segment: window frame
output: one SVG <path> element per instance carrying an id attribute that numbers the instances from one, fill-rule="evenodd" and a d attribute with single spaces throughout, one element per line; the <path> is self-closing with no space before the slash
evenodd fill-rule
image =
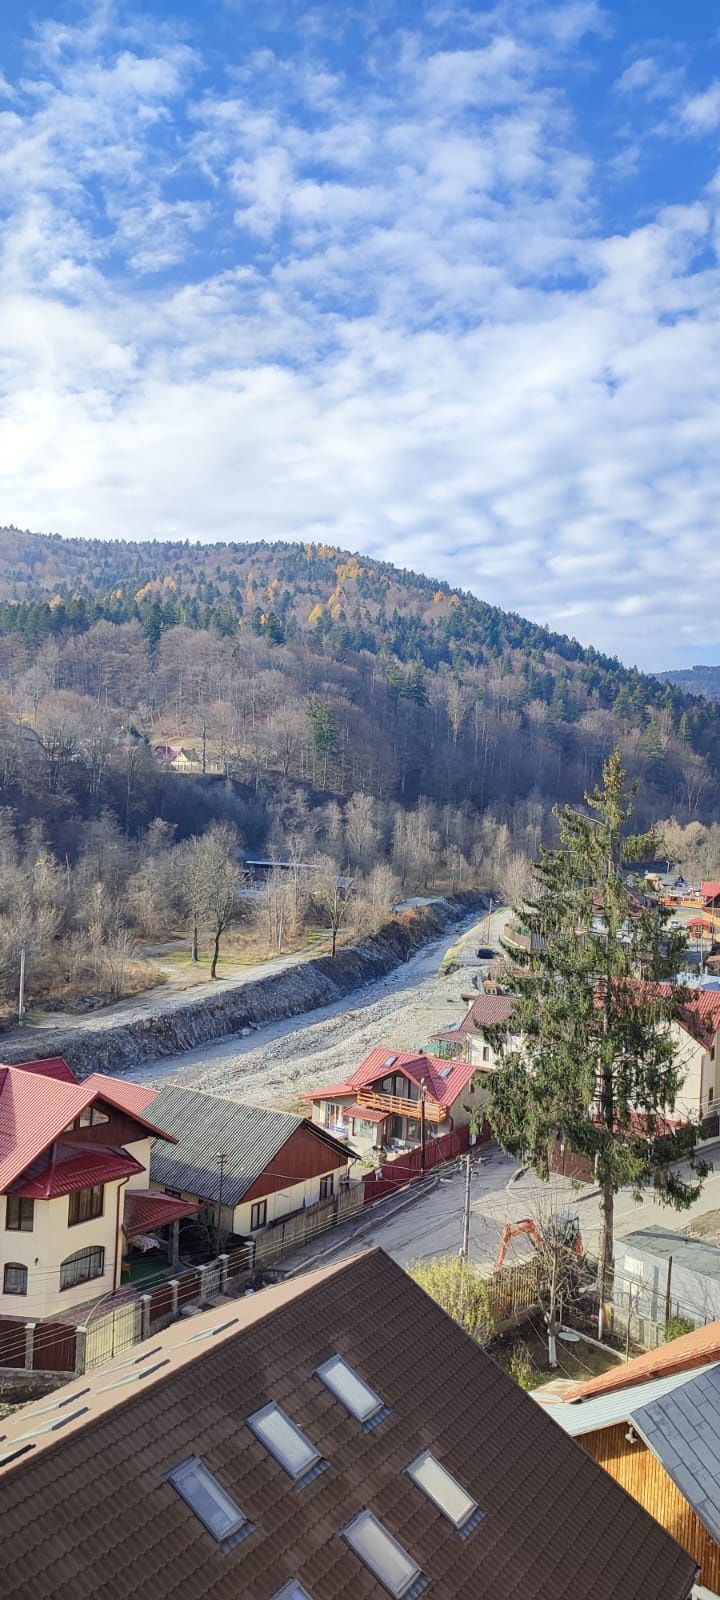
<path id="1" fill-rule="evenodd" d="M 4 1264 L 3 1273 L 3 1294 L 26 1297 L 28 1290 L 28 1269 L 25 1264 L 17 1262 L 8 1262 Z M 10 1288 L 7 1281 L 9 1272 L 23 1273 L 23 1287 L 19 1288 Z"/>
<path id="2" fill-rule="evenodd" d="M 374 1513 L 367 1508 L 363 1508 L 342 1530 L 342 1536 L 357 1558 L 365 1568 L 391 1596 L 393 1600 L 401 1600 L 418 1586 L 424 1576 L 421 1567 Z M 353 1538 L 353 1531 L 364 1525 L 371 1524 L 375 1532 L 379 1531 L 381 1535 L 404 1559 L 411 1569 L 406 1580 L 392 1586 L 377 1563 L 372 1564 L 368 1557 L 368 1553 L 363 1551 L 358 1540 Z"/>
<path id="3" fill-rule="evenodd" d="M 480 1510 L 479 1504 L 470 1493 L 429 1448 L 425 1448 L 408 1465 L 405 1470 L 415 1486 L 457 1532 L 461 1533 Z M 458 1521 L 441 1501 L 417 1476 L 417 1470 L 428 1460 L 468 1502 L 468 1508 Z"/>
<path id="4" fill-rule="evenodd" d="M 320 1177 L 320 1183 L 319 1200 L 322 1201 L 327 1199 L 334 1198 L 334 1172 Z"/>
<path id="5" fill-rule="evenodd" d="M 300 1483 L 305 1477 L 315 1469 L 322 1460 L 321 1452 L 278 1402 L 271 1401 L 246 1418 L 247 1424 L 254 1436 L 268 1453 L 296 1484 Z M 284 1425 L 291 1429 L 311 1454 L 310 1458 L 305 1460 L 297 1471 L 278 1452 L 276 1445 L 269 1443 L 266 1434 L 261 1430 L 264 1419 L 275 1412 Z"/>
<path id="6" fill-rule="evenodd" d="M 98 1220 L 104 1216 L 105 1184 L 98 1184 L 71 1191 L 68 1197 L 68 1228 L 78 1226 L 90 1221 Z M 74 1210 L 81 1209 L 84 1196 L 94 1197 L 99 1195 L 99 1202 L 94 1202 L 84 1215 L 73 1215 Z"/>
<path id="7" fill-rule="evenodd" d="M 64 1292 L 103 1277 L 105 1273 L 105 1247 L 98 1245 L 84 1246 L 77 1251 L 73 1252 L 60 1263 L 59 1274 L 59 1292 Z M 96 1272 L 90 1272 L 85 1276 L 74 1277 L 71 1282 L 63 1282 L 63 1271 L 72 1264 L 79 1263 L 83 1260 L 89 1261 L 92 1256 L 100 1257 L 100 1270 Z"/>
<path id="8" fill-rule="evenodd" d="M 198 1455 L 186 1458 L 168 1473 L 167 1480 L 209 1534 L 220 1547 L 226 1545 L 228 1541 L 235 1540 L 238 1535 L 246 1536 L 254 1530 L 254 1526 L 248 1517 L 216 1475 Z M 223 1533 L 219 1533 L 212 1525 L 209 1519 L 193 1500 L 187 1490 L 186 1484 L 192 1475 L 211 1482 L 212 1488 L 236 1513 L 235 1520 Z"/>
<path id="9" fill-rule="evenodd" d="M 251 1208 L 250 1231 L 253 1232 L 267 1225 L 267 1197 L 251 1203 Z M 256 1212 L 261 1220 L 255 1220 Z"/>
<path id="10" fill-rule="evenodd" d="M 354 1369 L 349 1361 L 337 1352 L 315 1369 L 315 1374 L 335 1400 L 341 1405 L 348 1415 L 361 1424 L 366 1424 L 386 1409 L 385 1403 L 370 1384 Z M 347 1398 L 338 1385 L 333 1383 L 328 1371 L 339 1364 L 345 1368 L 352 1379 L 364 1388 L 376 1403 L 362 1413 L 352 1407 Z"/>
<path id="11" fill-rule="evenodd" d="M 34 1209 L 35 1203 L 34 1199 L 26 1196 L 7 1194 L 6 1199 L 6 1214 L 5 1227 L 6 1231 L 21 1232 L 34 1232 Z M 11 1205 L 17 1207 L 17 1222 L 10 1221 L 10 1211 Z M 23 1208 L 29 1208 L 30 1221 L 29 1225 L 23 1223 Z"/>

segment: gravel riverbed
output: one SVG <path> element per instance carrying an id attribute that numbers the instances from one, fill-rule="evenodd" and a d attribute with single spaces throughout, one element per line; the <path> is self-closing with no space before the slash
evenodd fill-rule
<path id="1" fill-rule="evenodd" d="M 443 956 L 458 938 L 474 929 L 478 944 L 489 939 L 488 918 L 472 918 L 443 934 L 389 976 L 332 1005 L 257 1029 L 247 1039 L 232 1037 L 215 1041 L 195 1050 L 147 1064 L 124 1076 L 157 1086 L 170 1081 L 189 1087 L 228 1095 L 235 1099 L 278 1109 L 295 1109 L 301 1095 L 323 1084 L 344 1079 L 376 1044 L 406 1048 L 427 1047 L 432 1032 L 461 1018 L 463 994 L 471 984 L 470 970 L 461 968 L 446 976 L 441 970 Z M 494 939 L 506 914 L 500 911 L 491 919 L 490 938 Z"/>

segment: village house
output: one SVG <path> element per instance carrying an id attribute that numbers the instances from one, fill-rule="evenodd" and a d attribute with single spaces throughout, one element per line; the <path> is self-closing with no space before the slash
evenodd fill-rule
<path id="1" fill-rule="evenodd" d="M 172 768 L 176 772 L 201 771 L 202 763 L 196 751 L 166 743 L 161 743 L 153 747 L 153 753 L 157 761 Z"/>
<path id="2" fill-rule="evenodd" d="M 364 1156 L 390 1148 L 420 1146 L 424 1134 L 426 1141 L 469 1125 L 483 1100 L 473 1083 L 474 1069 L 470 1062 L 446 1060 L 420 1051 L 399 1051 L 381 1045 L 372 1050 L 363 1064 L 343 1082 L 312 1091 L 307 1097 L 312 1103 L 312 1122 L 341 1138 L 348 1138 Z"/>
<path id="3" fill-rule="evenodd" d="M 173 1137 L 173 1145 L 158 1139 L 152 1150 L 150 1169 L 152 1186 L 180 1199 L 198 1202 L 200 1220 L 223 1236 L 255 1237 L 284 1218 L 337 1196 L 351 1187 L 356 1159 L 354 1151 L 327 1131 L 301 1115 L 278 1112 L 171 1085 L 154 1095 L 151 1114 Z"/>
<path id="4" fill-rule="evenodd" d="M 372 1251 L 276 1285 L 168 1328 L 129 1362 L 127 1356 L 4 1421 L 0 1450 L 0 1553 L 4 1600 L 70 1599 L 107 1593 L 161 1600 L 364 1600 L 519 1600 L 689 1600 L 697 1562 L 552 1421 L 517 1384 L 381 1251 Z"/>
<path id="5" fill-rule="evenodd" d="M 681 1317 L 696 1325 L 720 1319 L 720 1246 L 705 1238 L 687 1235 L 662 1226 L 651 1226 L 635 1230 L 615 1241 L 615 1267 L 613 1277 L 613 1305 L 630 1318 L 634 1331 L 646 1326 L 649 1339 L 658 1327 L 663 1328 L 670 1317 Z"/>
<path id="6" fill-rule="evenodd" d="M 158 1228 L 171 1231 L 176 1246 L 179 1219 L 193 1213 L 197 1207 L 150 1193 L 150 1154 L 153 1140 L 171 1138 L 145 1110 L 154 1092 L 98 1073 L 78 1082 L 67 1063 L 60 1057 L 12 1066 L 0 1064 L 0 1242 L 0 1314 L 7 1318 L 38 1319 L 64 1314 L 68 1308 L 119 1288 L 123 1260 L 133 1241 L 155 1235 Z"/>
<path id="7" fill-rule="evenodd" d="M 453 1058 L 465 1061 L 482 1070 L 494 1070 L 498 1060 L 498 1040 L 497 1029 L 507 1030 L 515 1005 L 514 995 L 482 992 L 476 995 L 463 995 L 463 1000 L 469 1005 L 466 1014 L 455 1028 L 441 1030 L 432 1036 L 430 1043 L 436 1048 L 438 1056 Z"/>
<path id="8" fill-rule="evenodd" d="M 559 1379 L 533 1392 L 536 1403 L 571 1437 L 682 1544 L 699 1566 L 703 1594 L 717 1595 L 720 1588 L 720 1324 L 716 1321 L 671 1341 L 581 1384 Z"/>

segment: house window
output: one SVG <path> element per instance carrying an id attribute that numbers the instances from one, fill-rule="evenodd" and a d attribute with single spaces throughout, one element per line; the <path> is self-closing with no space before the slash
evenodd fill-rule
<path id="1" fill-rule="evenodd" d="M 325 1113 L 324 1122 L 326 1129 L 334 1128 L 342 1125 L 344 1108 L 341 1104 L 330 1102 L 325 1103 Z"/>
<path id="2" fill-rule="evenodd" d="M 357 1420 L 364 1423 L 385 1408 L 382 1399 L 360 1376 L 349 1363 L 336 1354 L 317 1369 L 317 1375 L 326 1386 Z"/>
<path id="3" fill-rule="evenodd" d="M 476 1502 L 462 1487 L 429 1450 L 425 1450 L 407 1468 L 408 1475 L 458 1530 L 462 1530 L 479 1509 Z"/>
<path id="4" fill-rule="evenodd" d="M 307 1472 L 320 1461 L 320 1455 L 315 1447 L 279 1405 L 272 1402 L 246 1419 L 249 1426 L 266 1448 L 294 1479 L 304 1478 Z"/>
<path id="5" fill-rule="evenodd" d="M 194 1512 L 210 1534 L 220 1543 L 240 1533 L 248 1534 L 254 1530 L 246 1516 L 210 1471 L 198 1457 L 190 1457 L 169 1474 L 169 1481 L 181 1497 Z"/>
<path id="6" fill-rule="evenodd" d="M 7 1263 L 4 1268 L 3 1290 L 5 1294 L 26 1295 L 28 1274 L 27 1267 L 18 1263 Z"/>
<path id="7" fill-rule="evenodd" d="M 490 1062 L 490 1050 L 488 1046 L 483 1046 L 482 1054 L 482 1058 L 483 1062 Z"/>
<path id="8" fill-rule="evenodd" d="M 253 1204 L 251 1208 L 251 1221 L 250 1226 L 252 1232 L 265 1226 L 267 1221 L 267 1200 L 263 1199 Z"/>
<path id="9" fill-rule="evenodd" d="M 708 1091 L 708 1108 L 709 1110 L 714 1099 L 714 1085 L 710 1085 Z"/>
<path id="10" fill-rule="evenodd" d="M 72 1192 L 69 1197 L 68 1226 L 73 1226 L 84 1222 L 102 1217 L 104 1206 L 104 1185 L 97 1185 Z"/>
<path id="11" fill-rule="evenodd" d="M 88 1247 L 74 1253 L 62 1262 L 60 1268 L 60 1291 L 68 1289 L 103 1276 L 105 1252 L 103 1247 Z"/>
<path id="12" fill-rule="evenodd" d="M 33 1231 L 34 1225 L 34 1199 L 12 1195 L 8 1195 L 6 1202 L 6 1229 L 13 1231 Z"/>
<path id="13" fill-rule="evenodd" d="M 426 1586 L 427 1581 L 416 1563 L 376 1517 L 369 1510 L 363 1510 L 343 1531 L 343 1535 L 352 1550 L 395 1600 L 419 1594 Z"/>
<path id="14" fill-rule="evenodd" d="M 320 1201 L 333 1197 L 334 1187 L 334 1175 L 332 1174 L 320 1178 Z"/>

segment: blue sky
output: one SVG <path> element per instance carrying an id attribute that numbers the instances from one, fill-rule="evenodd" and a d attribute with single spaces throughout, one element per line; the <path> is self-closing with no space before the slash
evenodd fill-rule
<path id="1" fill-rule="evenodd" d="M 720 660 L 720 320 L 720 14 L 707 0 L 551 0 L 319 0 L 185 0 L 89 4 L 15 0 L 0 24 L 0 520 L 39 530 L 94 536 L 317 539 L 423 570 L 650 668 Z"/>

